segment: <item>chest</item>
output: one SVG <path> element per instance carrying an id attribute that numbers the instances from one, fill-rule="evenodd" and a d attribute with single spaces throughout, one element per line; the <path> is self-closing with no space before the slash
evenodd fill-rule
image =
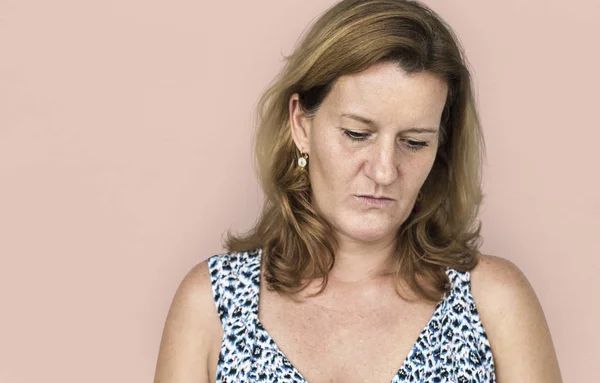
<path id="1" fill-rule="evenodd" d="M 390 383 L 402 366 L 434 312 L 435 304 L 420 302 L 407 302 L 398 297 L 393 290 L 383 291 L 375 300 L 372 295 L 354 294 L 340 294 L 297 302 L 282 297 L 277 294 L 261 287 L 259 314 L 259 320 L 286 359 L 302 374 L 309 383 L 332 382 L 357 382 Z"/>

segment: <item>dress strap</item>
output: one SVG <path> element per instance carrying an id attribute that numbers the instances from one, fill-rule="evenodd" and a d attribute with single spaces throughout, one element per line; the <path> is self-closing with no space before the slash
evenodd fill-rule
<path id="1" fill-rule="evenodd" d="M 233 322 L 243 321 L 258 308 L 258 284 L 260 280 L 260 254 L 257 249 L 245 252 L 232 252 L 213 255 L 207 259 L 210 274 L 213 296 L 219 317 L 224 328 Z"/>
<path id="2" fill-rule="evenodd" d="M 462 337 L 470 339 L 474 342 L 474 349 L 478 352 L 472 352 L 467 356 L 472 363 L 477 366 L 486 365 L 493 370 L 494 364 L 489 341 L 486 331 L 482 323 L 472 294 L 471 283 L 471 275 L 470 271 L 462 272 L 448 267 L 446 271 L 450 278 L 452 285 L 452 291 L 449 303 L 449 319 L 456 324 L 456 331 L 460 332 Z M 459 349 L 454 351 L 458 353 Z"/>

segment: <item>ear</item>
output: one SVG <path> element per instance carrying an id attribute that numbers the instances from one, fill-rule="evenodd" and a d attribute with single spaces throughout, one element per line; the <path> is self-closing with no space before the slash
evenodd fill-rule
<path id="1" fill-rule="evenodd" d="M 298 93 L 294 93 L 290 98 L 289 103 L 289 112 L 290 120 L 289 120 L 292 137 L 299 151 L 301 150 L 305 153 L 310 153 L 309 139 L 311 128 L 311 121 L 302 111 Z"/>

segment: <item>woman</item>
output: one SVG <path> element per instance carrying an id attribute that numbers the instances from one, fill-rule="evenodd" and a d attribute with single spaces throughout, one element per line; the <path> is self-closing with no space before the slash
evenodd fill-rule
<path id="1" fill-rule="evenodd" d="M 397 0 L 344 0 L 327 11 L 315 24 L 289 59 L 280 77 L 263 96 L 259 104 L 256 143 L 257 170 L 266 198 L 258 224 L 244 236 L 228 235 L 225 254 L 214 255 L 188 272 L 176 293 L 165 325 L 154 382 L 545 382 L 561 382 L 558 363 L 542 309 L 528 281 L 516 266 L 503 258 L 478 253 L 481 224 L 475 221 L 481 201 L 480 172 L 483 144 L 469 73 L 461 50 L 450 28 L 433 12 L 418 2 Z"/>

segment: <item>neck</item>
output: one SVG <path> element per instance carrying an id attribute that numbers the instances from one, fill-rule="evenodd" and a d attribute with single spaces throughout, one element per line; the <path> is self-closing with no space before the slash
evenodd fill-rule
<path id="1" fill-rule="evenodd" d="M 346 237 L 342 237 L 337 240 L 339 245 L 335 255 L 335 264 L 329 275 L 329 280 L 334 283 L 344 285 L 359 285 L 370 281 L 377 280 L 390 275 L 395 254 L 397 244 L 395 235 L 384 240 L 371 243 L 359 242 Z"/>

